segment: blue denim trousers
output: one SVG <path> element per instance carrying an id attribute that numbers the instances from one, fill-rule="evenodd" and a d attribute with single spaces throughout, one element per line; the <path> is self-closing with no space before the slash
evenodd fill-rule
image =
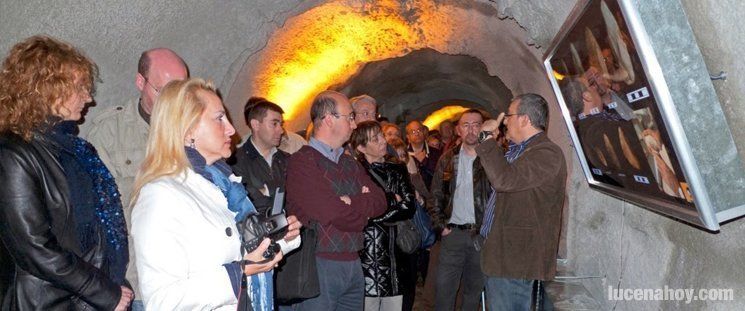
<path id="1" fill-rule="evenodd" d="M 553 310 L 553 306 L 546 295 L 543 286 L 539 288 L 534 288 L 537 282 L 537 280 L 512 279 L 493 277 L 486 277 L 486 303 L 489 307 L 490 311 L 531 311 L 531 303 L 535 303 L 534 299 L 540 299 L 540 306 L 539 311 L 549 311 Z"/>
<path id="2" fill-rule="evenodd" d="M 133 300 L 130 307 L 130 311 L 143 311 L 145 310 L 143 301 L 141 300 Z"/>
<path id="3" fill-rule="evenodd" d="M 355 311 L 363 310 L 364 306 L 364 289 L 365 283 L 361 263 L 359 259 L 351 261 L 337 261 L 316 257 L 320 289 L 320 296 L 305 300 L 293 306 L 294 310 L 323 311 L 340 311 L 344 310 Z"/>

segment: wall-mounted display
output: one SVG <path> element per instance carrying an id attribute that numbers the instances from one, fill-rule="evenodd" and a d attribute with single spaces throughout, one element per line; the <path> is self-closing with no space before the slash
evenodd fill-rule
<path id="1" fill-rule="evenodd" d="M 648 73 L 648 63 L 656 62 L 654 53 L 645 53 L 639 46 L 639 38 L 646 35 L 643 25 L 630 26 L 628 21 L 636 14 L 630 5 L 624 5 L 625 0 L 590 0 L 579 3 L 546 53 L 545 65 L 586 177 L 591 187 L 666 215 L 713 230 L 719 229 L 719 223 L 702 217 L 702 208 L 710 208 L 705 195 L 693 190 L 688 179 L 697 177 L 684 169 L 691 166 L 681 162 L 685 157 L 680 156 L 676 140 L 686 139 L 669 130 L 671 122 L 676 122 L 678 115 L 665 110 L 662 104 L 669 96 L 659 96 L 668 89 L 661 89 L 662 78 Z"/>

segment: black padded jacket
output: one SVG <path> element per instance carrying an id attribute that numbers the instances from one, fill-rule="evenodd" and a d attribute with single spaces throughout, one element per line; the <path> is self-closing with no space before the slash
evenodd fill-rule
<path id="1" fill-rule="evenodd" d="M 387 297 L 401 295 L 399 275 L 401 268 L 397 261 L 397 254 L 398 250 L 395 243 L 396 233 L 396 228 L 393 224 L 398 221 L 412 218 L 416 210 L 415 201 L 415 193 L 406 168 L 403 164 L 396 164 L 388 162 L 378 163 L 372 163 L 362 160 L 362 164 L 367 170 L 373 181 L 384 189 L 387 201 L 387 209 L 385 213 L 370 220 L 364 231 L 364 249 L 359 251 L 365 279 L 365 296 L 370 297 Z M 400 201 L 396 201 L 396 193 L 401 197 Z M 386 184 L 381 184 L 378 179 L 382 180 Z"/>

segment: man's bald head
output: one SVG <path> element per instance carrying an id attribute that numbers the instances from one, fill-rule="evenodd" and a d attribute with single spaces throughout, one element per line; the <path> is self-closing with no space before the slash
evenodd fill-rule
<path id="1" fill-rule="evenodd" d="M 157 48 L 146 51 L 142 53 L 138 63 L 138 72 L 136 80 L 136 85 L 140 93 L 141 104 L 144 111 L 150 115 L 153 105 L 162 88 L 169 82 L 173 80 L 182 80 L 188 78 L 188 70 L 186 65 L 182 58 L 172 50 L 165 48 Z"/>
<path id="2" fill-rule="evenodd" d="M 353 109 L 348 99 L 344 94 L 334 91 L 323 91 L 315 97 L 311 106 L 311 118 L 314 124 L 313 135 L 315 138 L 334 148 L 340 147 L 349 139 L 352 132 L 356 127 Z"/>
<path id="3" fill-rule="evenodd" d="M 167 48 L 156 48 L 154 49 L 148 50 L 142 53 L 139 59 L 138 64 L 138 73 L 146 77 L 147 77 L 152 65 L 154 58 L 155 62 L 160 64 L 171 63 L 171 65 L 179 65 L 186 68 L 186 64 L 180 56 L 173 51 Z"/>

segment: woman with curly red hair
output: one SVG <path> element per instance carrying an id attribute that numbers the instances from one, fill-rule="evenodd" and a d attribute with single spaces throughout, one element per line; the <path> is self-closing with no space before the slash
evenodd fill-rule
<path id="1" fill-rule="evenodd" d="M 97 73 L 96 65 L 72 45 L 47 36 L 34 36 L 16 44 L 2 64 L 0 71 L 0 179 L 4 183 L 0 190 L 0 239 L 3 245 L 0 256 L 12 258 L 14 272 L 3 301 L 2 310 L 126 310 L 133 297 L 132 291 L 123 285 L 127 261 L 127 232 L 118 191 L 112 177 L 90 144 L 76 136 L 78 122 L 85 106 L 92 101 L 91 92 Z"/>

